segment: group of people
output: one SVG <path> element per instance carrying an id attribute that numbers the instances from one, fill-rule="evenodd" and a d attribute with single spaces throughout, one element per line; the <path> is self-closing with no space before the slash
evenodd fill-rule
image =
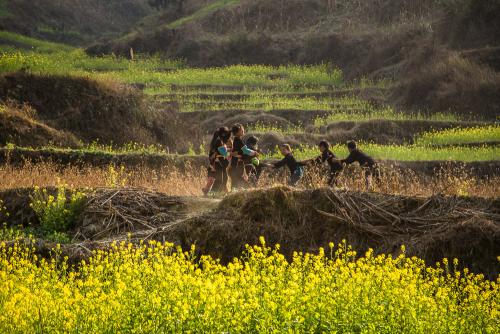
<path id="1" fill-rule="evenodd" d="M 279 148 L 284 159 L 271 164 L 262 163 L 259 158 L 262 154 L 258 147 L 258 137 L 251 136 L 244 140 L 245 130 L 242 124 L 234 124 L 232 128 L 222 127 L 215 132 L 210 143 L 208 175 L 206 184 L 202 190 L 205 195 L 211 192 L 219 192 L 223 193 L 228 191 L 228 182 L 230 178 L 231 189 L 238 189 L 255 187 L 264 168 L 276 168 L 287 167 L 290 172 L 289 185 L 294 186 L 301 180 L 304 174 L 304 167 L 310 165 L 319 165 L 327 163 L 330 169 L 328 180 L 328 186 L 335 186 L 339 175 L 345 165 L 357 162 L 365 169 L 365 179 L 366 187 L 370 189 L 372 177 L 380 178 L 379 171 L 376 162 L 369 156 L 357 148 L 357 144 L 353 141 L 346 143 L 350 154 L 344 159 L 339 159 L 331 150 L 328 141 L 321 141 L 318 145 L 320 155 L 316 158 L 304 161 L 297 161 L 293 155 L 292 149 L 289 144 L 281 144 Z"/>

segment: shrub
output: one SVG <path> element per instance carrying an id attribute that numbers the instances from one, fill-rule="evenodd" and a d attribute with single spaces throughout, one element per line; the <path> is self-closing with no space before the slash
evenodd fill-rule
<path id="1" fill-rule="evenodd" d="M 60 185 L 58 188 L 55 196 L 48 193 L 47 189 L 42 189 L 35 187 L 30 206 L 38 216 L 41 226 L 40 231 L 42 236 L 48 240 L 58 242 L 69 242 L 66 232 L 73 227 L 74 222 L 82 207 L 85 197 L 85 193 L 78 191 L 67 191 L 66 186 Z"/>

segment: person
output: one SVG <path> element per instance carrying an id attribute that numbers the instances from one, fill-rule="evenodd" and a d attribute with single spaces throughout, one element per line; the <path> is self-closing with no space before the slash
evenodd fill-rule
<path id="1" fill-rule="evenodd" d="M 255 187 L 257 185 L 259 177 L 262 171 L 259 158 L 260 152 L 258 148 L 258 143 L 259 139 L 254 136 L 250 136 L 246 141 L 245 145 L 243 148 L 243 161 L 245 170 L 246 180 L 246 185 Z"/>
<path id="2" fill-rule="evenodd" d="M 233 138 L 232 148 L 231 155 L 231 160 L 229 172 L 231 180 L 231 188 L 234 190 L 245 186 L 245 170 L 243 160 L 244 153 L 243 152 L 243 148 L 245 145 L 243 138 L 245 134 L 244 126 L 238 123 L 233 126 L 231 130 Z"/>
<path id="3" fill-rule="evenodd" d="M 220 192 L 227 192 L 227 183 L 228 179 L 227 170 L 229 163 L 230 153 L 228 149 L 230 143 L 231 131 L 226 127 L 220 127 L 214 134 L 210 144 L 209 155 L 209 163 L 207 181 L 206 185 L 202 190 L 205 195 L 208 195 L 211 191 Z"/>
<path id="4" fill-rule="evenodd" d="M 330 149 L 330 144 L 325 140 L 319 142 L 318 146 L 321 153 L 318 157 L 309 161 L 315 164 L 319 165 L 323 164 L 327 162 L 330 168 L 330 172 L 329 177 L 327 182 L 329 186 L 334 187 L 337 183 L 337 179 L 339 174 L 342 169 L 342 165 L 337 157 Z"/>
<path id="5" fill-rule="evenodd" d="M 355 141 L 350 141 L 346 144 L 349 151 L 348 158 L 340 160 L 342 164 L 351 164 L 357 161 L 361 167 L 365 170 L 365 183 L 366 189 L 370 189 L 372 184 L 372 179 L 373 175 L 378 181 L 380 178 L 380 173 L 377 165 L 374 159 L 358 149 Z"/>
<path id="6" fill-rule="evenodd" d="M 299 162 L 295 159 L 293 155 L 292 150 L 289 144 L 281 144 L 280 147 L 280 151 L 284 158 L 278 162 L 274 163 L 274 168 L 280 168 L 286 166 L 289 168 L 291 175 L 289 182 L 289 185 L 294 186 L 300 181 L 303 176 L 303 164 Z"/>

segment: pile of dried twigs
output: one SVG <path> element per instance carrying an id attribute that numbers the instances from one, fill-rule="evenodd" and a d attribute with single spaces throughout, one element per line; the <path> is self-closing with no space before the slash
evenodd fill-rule
<path id="1" fill-rule="evenodd" d="M 500 223 L 500 214 L 487 206 L 475 205 L 463 197 L 451 197 L 435 196 L 427 198 L 412 198 L 399 196 L 381 195 L 362 193 L 326 191 L 323 195 L 332 203 L 330 211 L 318 210 L 316 211 L 330 221 L 350 225 L 354 228 L 374 235 L 378 237 L 388 237 L 397 234 L 410 234 L 417 235 L 445 227 L 449 225 L 474 219 L 483 219 Z"/>
<path id="2" fill-rule="evenodd" d="M 98 240 L 125 233 L 140 230 L 152 230 L 157 226 L 167 224 L 182 217 L 185 209 L 185 204 L 181 198 L 169 196 L 156 192 L 133 188 L 121 188 L 117 189 L 99 189 L 89 196 L 82 213 L 73 238 L 80 240 Z"/>
<path id="3" fill-rule="evenodd" d="M 200 254 L 210 254 L 228 262 L 234 257 L 240 255 L 246 244 L 257 244 L 261 235 L 271 244 L 280 243 L 283 254 L 290 256 L 296 251 L 317 251 L 319 247 L 327 247 L 330 241 L 338 243 L 344 240 L 361 253 L 372 247 L 376 253 L 399 254 L 401 245 L 406 245 L 407 255 L 415 255 L 433 264 L 445 257 L 458 258 L 470 269 L 495 277 L 498 273 L 497 257 L 500 251 L 500 200 L 475 198 L 435 196 L 426 198 L 398 196 L 376 193 L 366 193 L 321 189 L 301 191 L 283 187 L 236 193 L 226 197 L 221 203 L 212 201 L 208 203 L 198 198 L 194 209 L 192 199 L 174 197 L 141 189 L 99 189 L 89 197 L 75 231 L 75 242 L 63 246 L 63 252 L 75 261 L 90 256 L 92 250 L 105 248 L 113 241 L 133 241 L 155 239 L 161 241 L 170 241 L 187 248 L 195 243 Z M 213 205 L 214 210 L 207 210 L 207 205 Z"/>

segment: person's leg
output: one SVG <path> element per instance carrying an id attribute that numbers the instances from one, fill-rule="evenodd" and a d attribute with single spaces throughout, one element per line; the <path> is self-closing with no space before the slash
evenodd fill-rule
<path id="1" fill-rule="evenodd" d="M 215 165 L 215 169 L 214 176 L 215 180 L 211 190 L 214 192 L 221 192 L 225 184 L 223 183 L 225 182 L 224 177 L 225 172 L 225 167 L 223 166 L 218 162 Z"/>
<path id="2" fill-rule="evenodd" d="M 302 176 L 298 173 L 292 173 L 290 178 L 289 185 L 292 186 L 296 186 L 299 181 L 300 181 L 301 177 Z"/>
<path id="3" fill-rule="evenodd" d="M 338 173 L 331 172 L 328 179 L 327 183 L 329 187 L 333 187 L 332 188 L 337 186 L 337 179 Z"/>
<path id="4" fill-rule="evenodd" d="M 235 190 L 244 186 L 244 164 L 241 162 L 237 162 L 239 163 L 235 166 L 231 166 L 230 172 L 231 182 L 231 190 Z"/>
<path id="5" fill-rule="evenodd" d="M 365 188 L 367 191 L 371 190 L 372 182 L 372 172 L 371 168 L 367 168 L 365 171 Z"/>
<path id="6" fill-rule="evenodd" d="M 205 196 L 211 191 L 214 185 L 216 178 L 216 174 L 215 170 L 209 170 L 208 172 L 207 181 L 206 185 L 202 188 L 202 192 L 203 192 Z"/>
<path id="7" fill-rule="evenodd" d="M 222 193 L 227 193 L 228 191 L 228 182 L 229 178 L 228 171 L 227 167 L 224 167 L 221 174 L 222 180 L 220 189 L 218 191 Z"/>
<path id="8" fill-rule="evenodd" d="M 251 165 L 245 165 L 245 173 L 247 177 L 247 179 L 245 183 L 245 188 L 254 187 L 258 186 L 257 185 L 257 172 L 255 166 Z"/>
<path id="9" fill-rule="evenodd" d="M 373 168 L 372 172 L 373 176 L 372 177 L 375 181 L 377 185 L 380 185 L 381 181 L 381 174 L 380 169 L 378 165 L 375 165 Z"/>

